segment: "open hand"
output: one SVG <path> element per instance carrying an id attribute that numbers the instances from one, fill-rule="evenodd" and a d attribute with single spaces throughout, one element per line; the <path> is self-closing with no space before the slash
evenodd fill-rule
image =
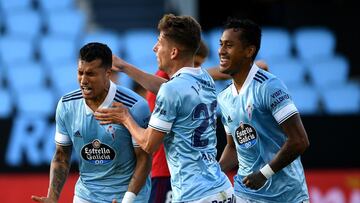
<path id="1" fill-rule="evenodd" d="M 124 60 L 115 55 L 113 55 L 112 58 L 113 62 L 112 63 L 112 70 L 119 72 L 123 72 L 125 71 L 124 69 L 127 64 Z"/>
<path id="2" fill-rule="evenodd" d="M 117 102 L 113 102 L 111 107 L 109 108 L 105 108 L 97 109 L 95 113 L 94 114 L 95 119 L 99 120 L 101 125 L 110 124 L 123 124 L 130 115 L 128 111 L 128 108 L 121 103 Z"/>

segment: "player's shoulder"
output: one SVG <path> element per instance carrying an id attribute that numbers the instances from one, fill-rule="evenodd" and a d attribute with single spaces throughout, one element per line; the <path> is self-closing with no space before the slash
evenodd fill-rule
<path id="1" fill-rule="evenodd" d="M 77 101 L 83 98 L 82 94 L 81 89 L 77 89 L 77 90 L 72 91 L 68 93 L 67 93 L 61 97 L 60 101 L 63 103 L 69 103 Z"/>
<path id="2" fill-rule="evenodd" d="M 141 96 L 132 90 L 122 86 L 117 85 L 116 87 L 116 91 L 114 99 L 117 102 L 119 102 L 130 108 L 134 107 L 135 104 L 147 104 L 146 100 Z"/>
<path id="3" fill-rule="evenodd" d="M 178 76 L 175 76 L 171 78 L 160 86 L 159 93 L 162 94 L 170 94 L 170 95 L 179 91 L 179 90 L 184 88 L 186 80 L 185 82 L 184 78 L 180 77 L 180 73 Z"/>
<path id="4" fill-rule="evenodd" d="M 199 68 L 193 68 L 193 69 L 180 72 L 174 75 L 166 82 L 161 86 L 164 86 L 163 90 L 165 90 L 169 93 L 173 93 L 177 92 L 181 94 L 181 93 L 186 92 L 186 88 L 192 88 L 192 85 L 193 87 L 195 83 L 200 83 L 203 85 L 215 88 L 215 86 L 214 82 L 209 74 L 204 70 Z"/>
<path id="5" fill-rule="evenodd" d="M 217 98 L 222 98 L 227 97 L 227 96 L 232 94 L 232 87 L 233 83 L 232 82 L 230 83 L 223 88 L 218 94 Z"/>
<path id="6" fill-rule="evenodd" d="M 257 84 L 261 86 L 262 85 L 264 85 L 275 79 L 277 79 L 277 77 L 271 73 L 262 69 L 258 69 L 255 74 L 253 78 L 253 79 L 255 82 Z"/>
<path id="7" fill-rule="evenodd" d="M 260 91 L 264 91 L 270 88 L 284 87 L 285 85 L 277 76 L 267 71 L 260 69 L 259 69 L 254 76 L 254 78 L 253 78 L 255 85 L 259 88 L 255 88 L 258 89 Z"/>

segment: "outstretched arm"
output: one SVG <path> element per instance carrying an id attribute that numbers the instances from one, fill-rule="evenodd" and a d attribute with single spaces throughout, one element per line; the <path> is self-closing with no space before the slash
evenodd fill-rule
<path id="1" fill-rule="evenodd" d="M 72 146 L 66 146 L 56 145 L 56 150 L 50 166 L 50 180 L 48 192 L 47 197 L 32 196 L 31 199 L 37 202 L 55 203 L 58 201 L 60 194 L 68 175 L 70 169 L 71 163 L 71 158 Z"/>
<path id="2" fill-rule="evenodd" d="M 153 92 L 151 93 L 157 94 L 158 91 L 161 85 L 162 84 L 167 81 L 163 78 L 147 73 L 136 67 L 128 63 L 122 59 L 114 55 L 113 56 L 113 65 L 112 69 L 119 72 L 123 72 L 126 74 L 136 82 L 140 84 L 142 86 L 147 90 Z"/>

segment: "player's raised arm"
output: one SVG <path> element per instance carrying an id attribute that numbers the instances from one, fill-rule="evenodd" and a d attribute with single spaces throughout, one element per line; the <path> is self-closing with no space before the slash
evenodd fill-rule
<path id="1" fill-rule="evenodd" d="M 158 91 L 161 85 L 162 84 L 167 81 L 163 78 L 145 72 L 131 64 L 128 63 L 115 55 L 113 55 L 113 65 L 112 69 L 116 71 L 123 72 L 126 74 L 136 82 L 140 84 L 142 86 L 147 90 L 153 92 L 151 93 L 157 94 Z"/>

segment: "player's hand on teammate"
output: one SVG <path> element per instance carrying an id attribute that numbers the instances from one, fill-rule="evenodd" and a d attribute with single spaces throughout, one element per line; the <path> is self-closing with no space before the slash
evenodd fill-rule
<path id="1" fill-rule="evenodd" d="M 57 203 L 57 200 L 54 200 L 50 198 L 46 197 L 41 197 L 33 195 L 32 194 L 31 199 L 36 202 L 49 203 Z"/>
<path id="2" fill-rule="evenodd" d="M 244 177 L 242 181 L 245 186 L 251 189 L 252 189 L 256 190 L 260 188 L 264 185 L 267 180 L 265 176 L 259 171 L 257 171 L 245 177 Z"/>
<path id="3" fill-rule="evenodd" d="M 122 104 L 118 102 L 113 102 L 111 107 L 109 108 L 103 108 L 97 109 L 95 113 L 94 114 L 95 119 L 99 120 L 102 125 L 114 123 L 112 124 L 120 124 L 124 123 L 127 118 L 129 117 L 129 113 L 127 107 Z"/>
<path id="4" fill-rule="evenodd" d="M 113 55 L 112 58 L 113 59 L 112 66 L 112 70 L 119 72 L 124 72 L 124 67 L 125 67 L 127 63 L 122 59 L 115 55 Z"/>

